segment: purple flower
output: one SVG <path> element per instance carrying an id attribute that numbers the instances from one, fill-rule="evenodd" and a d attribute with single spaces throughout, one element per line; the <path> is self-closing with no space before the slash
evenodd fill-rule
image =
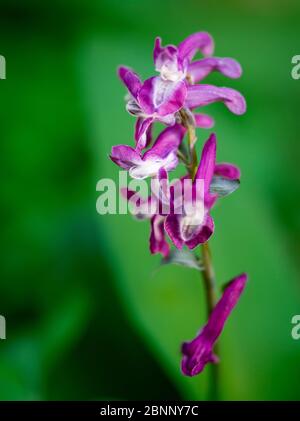
<path id="1" fill-rule="evenodd" d="M 214 346 L 224 327 L 226 321 L 239 299 L 244 289 L 247 279 L 247 275 L 244 273 L 232 280 L 225 289 L 221 298 L 213 310 L 207 323 L 195 339 L 190 342 L 185 342 L 182 347 L 183 358 L 182 361 L 182 373 L 188 376 L 194 376 L 200 373 L 208 363 L 218 363 L 218 357 L 213 352 Z"/>
<path id="2" fill-rule="evenodd" d="M 179 46 L 169 45 L 165 47 L 161 47 L 161 40 L 158 36 L 155 41 L 154 51 L 153 53 L 155 66 L 155 70 L 159 72 L 162 79 L 173 82 L 177 82 L 185 79 L 187 74 L 190 63 L 197 51 L 201 51 L 203 55 L 207 56 L 212 55 L 214 48 L 214 43 L 212 38 L 207 32 L 200 32 L 191 35 L 179 44 Z"/>
<path id="3" fill-rule="evenodd" d="M 199 82 L 212 71 L 218 71 L 230 78 L 239 78 L 242 71 L 238 62 L 230 58 L 208 57 L 192 62 L 193 57 L 199 51 L 205 56 L 213 55 L 214 45 L 212 37 L 207 32 L 198 32 L 188 37 L 177 46 L 169 45 L 162 47 L 160 37 L 156 38 L 153 52 L 155 68 L 161 75 L 152 77 L 142 82 L 137 74 L 127 67 L 120 67 L 118 73 L 120 78 L 128 89 L 129 94 L 126 107 L 128 112 L 137 117 L 135 133 L 136 148 L 138 152 L 148 146 L 151 138 L 150 134 L 151 126 L 154 121 L 159 121 L 167 125 L 174 125 L 178 117 L 178 111 L 184 107 L 193 109 L 217 101 L 223 101 L 233 113 L 242 114 L 246 108 L 245 101 L 241 94 L 232 89 L 215 87 L 210 85 L 202 85 L 192 86 L 192 84 Z M 196 127 L 209 128 L 213 126 L 213 120 L 208 116 L 199 115 L 199 117 L 195 116 L 195 123 Z"/>
<path id="4" fill-rule="evenodd" d="M 231 58 L 207 57 L 191 62 L 198 50 L 205 56 L 212 56 L 214 49 L 214 43 L 212 37 L 207 32 L 200 32 L 191 35 L 182 42 L 177 47 L 173 45 L 169 45 L 162 47 L 161 42 L 161 38 L 156 37 L 153 55 L 154 56 L 155 70 L 159 72 L 162 79 L 174 82 L 186 79 L 193 84 L 200 81 L 209 74 L 214 71 L 218 71 L 226 76 L 230 78 L 240 78 L 242 71 L 240 64 L 235 60 Z"/>
<path id="5" fill-rule="evenodd" d="M 191 212 L 185 214 L 184 208 L 180 214 L 174 213 L 167 216 L 165 223 L 165 227 L 166 231 L 176 247 L 180 250 L 185 243 L 191 250 L 199 244 L 206 242 L 210 237 L 214 230 L 214 223 L 212 218 L 209 214 L 209 211 L 215 201 L 216 197 L 210 194 L 209 190 L 212 178 L 214 174 L 216 151 L 216 138 L 213 133 L 204 145 L 200 162 L 193 184 L 193 188 L 198 188 L 197 180 L 203 180 L 204 184 L 203 189 L 203 195 L 198 195 L 194 191 L 190 196 L 190 200 L 194 200 L 196 195 L 195 202 Z M 204 205 L 204 213 L 200 214 L 201 205 Z"/>
<path id="6" fill-rule="evenodd" d="M 218 101 L 223 101 L 233 113 L 242 114 L 245 110 L 245 101 L 241 94 L 232 89 L 226 88 L 219 88 L 209 85 L 196 86 L 200 89 L 194 90 L 190 84 L 194 84 L 200 81 L 213 71 L 218 71 L 230 78 L 240 78 L 242 71 L 240 64 L 235 60 L 230 58 L 208 57 L 193 62 L 191 61 L 198 50 L 204 55 L 212 55 L 214 47 L 212 38 L 207 32 L 200 32 L 190 36 L 186 39 L 177 47 L 173 45 L 169 45 L 162 47 L 160 38 L 156 38 L 154 50 L 154 60 L 156 70 L 160 72 L 161 78 L 166 81 L 170 81 L 175 84 L 183 80 L 187 81 L 187 100 L 184 105 L 189 108 L 194 108 Z M 237 104 L 229 107 L 229 103 Z"/>
<path id="7" fill-rule="evenodd" d="M 194 203 L 188 208 L 191 212 L 185 212 L 186 207 L 181 208 L 181 212 L 172 212 L 167 215 L 165 222 L 165 229 L 174 244 L 179 249 L 183 248 L 184 243 L 188 248 L 193 249 L 198 245 L 206 242 L 214 232 L 214 222 L 209 213 L 218 196 L 217 194 L 211 194 L 210 187 L 214 175 L 221 176 L 225 178 L 234 180 L 240 178 L 240 171 L 236 166 L 227 163 L 215 164 L 216 156 L 216 137 L 213 133 L 204 145 L 200 162 L 193 182 L 192 192 L 187 199 Z M 196 182 L 202 179 L 204 183 L 203 190 L 203 194 L 196 191 L 201 186 Z M 186 176 L 181 180 L 184 190 L 184 183 Z"/>
<path id="8" fill-rule="evenodd" d="M 175 124 L 174 126 L 166 128 L 158 137 L 152 147 L 145 152 L 143 156 L 130 146 L 122 145 L 113 146 L 110 155 L 111 160 L 121 167 L 129 171 L 130 177 L 137 179 L 143 179 L 156 175 L 162 167 L 167 171 L 173 170 L 178 164 L 177 150 L 184 136 L 186 130 L 179 124 Z"/>
<path id="9" fill-rule="evenodd" d="M 149 131 L 151 126 L 154 121 L 159 121 L 167 125 L 174 125 L 176 121 L 175 113 L 181 109 L 185 101 L 187 93 L 186 83 L 183 80 L 176 84 L 171 82 L 163 81 L 159 76 L 150 78 L 142 83 L 136 73 L 125 67 L 119 67 L 119 76 L 127 88 L 130 94 L 126 107 L 128 112 L 138 118 L 136 123 L 135 134 L 136 148 L 138 152 L 147 146 L 147 137 L 149 140 Z"/>

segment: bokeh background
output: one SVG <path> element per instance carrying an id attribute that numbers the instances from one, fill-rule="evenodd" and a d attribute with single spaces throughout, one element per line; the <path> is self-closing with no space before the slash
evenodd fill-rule
<path id="1" fill-rule="evenodd" d="M 300 225 L 299 131 L 300 81 L 291 79 L 291 56 L 300 53 L 300 3 L 295 0 L 226 1 L 166 0 L 139 1 L 103 0 L 55 0 L 33 1 L 2 0 L 0 4 L 0 53 L 7 59 L 7 80 L 0 80 L 1 164 L 1 251 L 0 313 L 7 319 L 7 339 L 0 341 L 0 399 L 207 399 L 209 369 L 196 378 L 184 378 L 179 370 L 181 341 L 192 339 L 206 317 L 202 284 L 197 271 L 175 266 L 160 266 L 160 257 L 150 257 L 148 247 L 149 223 L 138 223 L 129 216 L 99 216 L 96 212 L 96 183 L 102 177 L 118 178 L 118 169 L 106 158 L 113 143 L 132 143 L 133 118 L 124 111 L 124 89 L 116 76 L 117 64 L 129 64 L 145 78 L 153 74 L 152 53 L 154 37 L 160 35 L 165 43 L 177 43 L 192 32 L 205 29 L 214 36 L 217 56 L 232 56 L 242 63 L 244 74 L 240 80 L 230 80 L 218 74 L 209 75 L 208 82 L 237 88 L 247 97 L 248 113 L 240 117 L 232 115 L 221 103 L 208 107 L 217 122 L 215 129 L 218 136 L 218 161 L 232 161 L 242 168 L 242 185 L 235 194 L 225 199 L 214 211 L 216 230 L 211 245 L 219 285 L 243 271 L 249 272 L 250 281 L 221 338 L 221 399 L 300 399 L 300 342 L 291 338 L 291 317 L 300 313 L 299 245 Z M 201 131 L 198 148 L 210 132 Z"/>

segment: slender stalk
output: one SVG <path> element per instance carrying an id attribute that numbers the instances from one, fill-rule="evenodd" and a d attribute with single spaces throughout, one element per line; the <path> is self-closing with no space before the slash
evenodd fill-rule
<path id="1" fill-rule="evenodd" d="M 207 312 L 209 316 L 215 305 L 217 300 L 215 275 L 214 272 L 211 260 L 211 254 L 208 242 L 207 243 L 202 244 L 202 259 L 203 269 L 202 273 L 206 291 L 207 305 Z"/>
<path id="2" fill-rule="evenodd" d="M 212 311 L 216 303 L 217 299 L 217 291 L 214 271 L 212 266 L 210 249 L 208 243 L 204 243 L 202 246 L 202 263 L 203 267 L 202 276 L 204 281 L 206 294 L 207 311 L 208 317 Z M 211 364 L 210 367 L 211 373 L 209 391 L 209 400 L 218 400 L 219 396 L 219 364 Z M 214 352 L 217 356 L 219 354 L 218 345 L 215 345 Z"/>
<path id="3" fill-rule="evenodd" d="M 207 314 L 209 317 L 217 301 L 217 290 L 214 271 L 211 258 L 210 248 L 208 243 L 204 243 L 202 246 L 202 266 L 203 264 L 202 276 L 204 283 L 206 296 Z M 197 170 L 197 164 L 198 160 L 195 148 L 196 137 L 194 124 L 193 126 L 188 115 L 182 110 L 181 115 L 182 121 L 187 129 L 190 157 L 190 163 L 187 167 L 193 180 Z M 219 382 L 219 375 L 218 364 L 211 364 L 210 368 L 211 372 L 209 391 L 209 400 L 218 400 L 219 390 L 218 386 Z M 217 348 L 215 345 L 214 352 L 217 353 Z"/>

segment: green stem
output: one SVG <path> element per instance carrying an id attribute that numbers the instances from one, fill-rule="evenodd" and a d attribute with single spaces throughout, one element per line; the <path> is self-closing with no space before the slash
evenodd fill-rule
<path id="1" fill-rule="evenodd" d="M 202 262 L 203 268 L 202 275 L 204 282 L 206 294 L 207 310 L 208 317 L 209 317 L 217 301 L 217 291 L 215 277 L 213 268 L 211 260 L 211 255 L 208 242 L 207 243 L 202 244 Z M 211 373 L 209 391 L 209 400 L 218 400 L 219 394 L 219 364 L 211 364 L 210 367 Z M 219 353 L 218 347 L 216 344 L 213 352 L 218 355 Z"/>
<path id="2" fill-rule="evenodd" d="M 207 312 L 209 316 L 215 305 L 217 300 L 216 293 L 216 285 L 215 276 L 211 260 L 211 254 L 208 243 L 204 243 L 202 246 L 202 259 L 203 269 L 202 273 L 206 291 L 207 305 Z"/>

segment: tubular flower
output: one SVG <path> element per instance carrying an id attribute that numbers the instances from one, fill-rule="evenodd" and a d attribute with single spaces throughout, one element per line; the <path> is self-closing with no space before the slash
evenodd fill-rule
<path id="1" fill-rule="evenodd" d="M 229 316 L 236 305 L 245 287 L 247 280 L 247 275 L 244 273 L 232 280 L 227 286 L 223 293 L 222 297 L 216 305 L 211 314 L 207 323 L 195 339 L 190 342 L 185 342 L 182 346 L 183 359 L 182 360 L 182 370 L 185 375 L 190 376 L 194 376 L 200 373 L 208 363 L 218 363 L 218 357 L 213 352 L 214 346 L 220 335 Z"/>

